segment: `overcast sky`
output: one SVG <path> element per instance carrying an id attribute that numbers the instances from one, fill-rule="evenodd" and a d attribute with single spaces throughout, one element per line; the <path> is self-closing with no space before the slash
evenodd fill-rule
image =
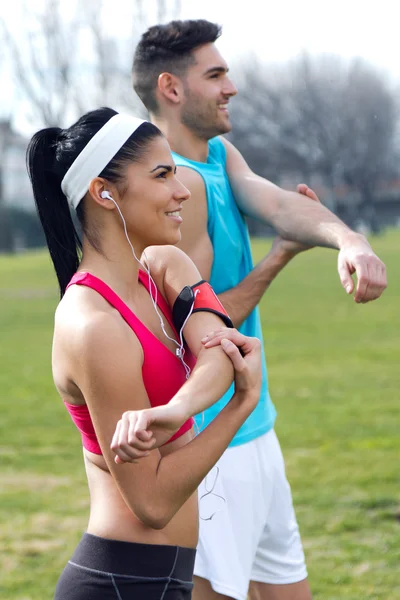
<path id="1" fill-rule="evenodd" d="M 400 79 L 400 47 L 396 0 L 383 0 L 371 3 L 366 0 L 336 0 L 332 3 L 319 0 L 239 0 L 181 0 L 181 18 L 204 18 L 223 24 L 223 33 L 218 46 L 230 64 L 240 56 L 252 52 L 265 61 L 279 62 L 295 56 L 304 50 L 314 53 L 336 53 L 346 57 L 361 56 Z M 110 32 L 120 36 L 129 36 L 131 25 L 128 8 L 133 0 L 105 0 L 106 7 L 104 17 Z M 11 73 L 0 57 L 0 73 L 1 95 L 0 114 L 6 114 L 15 95 Z M 0 12 L 17 36 L 21 23 L 21 0 L 0 0 Z M 26 0 L 30 8 L 39 7 L 43 0 Z M 151 7 L 154 0 L 144 0 L 144 5 Z M 66 16 L 69 6 L 74 2 L 70 0 L 66 4 Z M 17 123 L 23 122 L 19 116 Z"/>
<path id="2" fill-rule="evenodd" d="M 372 2 L 365 0 L 338 0 L 325 2 L 320 0 L 243 0 L 239 1 L 219 0 L 182 0 L 184 18 L 203 17 L 220 22 L 224 28 L 220 46 L 230 58 L 250 50 L 254 51 L 265 60 L 277 61 L 295 56 L 304 49 L 314 52 L 329 52 L 341 54 L 345 56 L 362 56 L 400 76 L 400 57 L 399 24 L 397 15 L 396 0 L 384 0 Z"/>

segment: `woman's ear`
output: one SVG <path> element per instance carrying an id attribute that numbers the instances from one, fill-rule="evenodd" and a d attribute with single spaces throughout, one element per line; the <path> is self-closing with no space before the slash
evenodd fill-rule
<path id="1" fill-rule="evenodd" d="M 90 183 L 88 192 L 93 200 L 99 205 L 108 210 L 111 210 L 115 208 L 115 197 L 116 191 L 114 187 L 110 183 L 103 179 L 98 177 L 93 179 Z"/>

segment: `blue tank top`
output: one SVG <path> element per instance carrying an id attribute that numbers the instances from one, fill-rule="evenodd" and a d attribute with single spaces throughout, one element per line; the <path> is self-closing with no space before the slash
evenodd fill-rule
<path id="1" fill-rule="evenodd" d="M 210 283 L 217 295 L 237 286 L 253 268 L 249 236 L 243 214 L 239 210 L 233 196 L 226 170 L 226 148 L 218 137 L 209 141 L 209 153 L 206 163 L 192 161 L 173 152 L 173 157 L 176 165 L 191 168 L 201 175 L 205 183 L 208 208 L 208 232 L 214 251 L 214 259 L 210 279 Z M 260 399 L 257 406 L 239 430 L 230 445 L 234 446 L 246 443 L 264 434 L 274 426 L 276 411 L 269 394 L 267 374 L 263 343 L 262 346 L 263 358 L 262 385 Z M 197 426 L 203 430 L 228 402 L 234 392 L 233 385 L 218 402 L 196 417 Z M 259 338 L 262 342 L 262 331 L 258 307 L 252 312 L 239 328 L 243 334 Z"/>

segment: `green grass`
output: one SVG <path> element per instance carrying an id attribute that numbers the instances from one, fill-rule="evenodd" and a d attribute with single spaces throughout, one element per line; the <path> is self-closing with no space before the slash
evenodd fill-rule
<path id="1" fill-rule="evenodd" d="M 369 305 L 356 305 L 341 288 L 336 271 L 336 252 L 318 249 L 302 255 L 285 269 L 261 303 L 271 390 L 279 414 L 276 428 L 283 448 L 306 553 L 314 600 L 400 600 L 400 478 L 399 457 L 400 321 L 399 232 L 391 232 L 372 241 L 388 267 L 390 285 L 383 298 Z M 79 437 L 52 385 L 50 363 L 53 316 L 57 300 L 57 285 L 46 253 L 34 253 L 23 256 L 0 258 L 0 391 L 0 597 L 9 600 L 43 600 L 51 598 L 56 580 L 87 523 L 88 499 Z M 253 245 L 256 260 L 268 250 L 268 243 L 256 240 Z"/>

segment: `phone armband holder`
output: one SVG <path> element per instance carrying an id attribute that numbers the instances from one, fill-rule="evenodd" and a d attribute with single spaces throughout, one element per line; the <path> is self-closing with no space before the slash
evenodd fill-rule
<path id="1" fill-rule="evenodd" d="M 201 311 L 214 313 L 219 316 L 227 327 L 233 328 L 234 326 L 229 316 L 210 285 L 207 281 L 203 280 L 192 286 L 185 286 L 178 296 L 173 306 L 172 313 L 172 318 L 175 327 L 179 334 L 189 315 Z"/>

